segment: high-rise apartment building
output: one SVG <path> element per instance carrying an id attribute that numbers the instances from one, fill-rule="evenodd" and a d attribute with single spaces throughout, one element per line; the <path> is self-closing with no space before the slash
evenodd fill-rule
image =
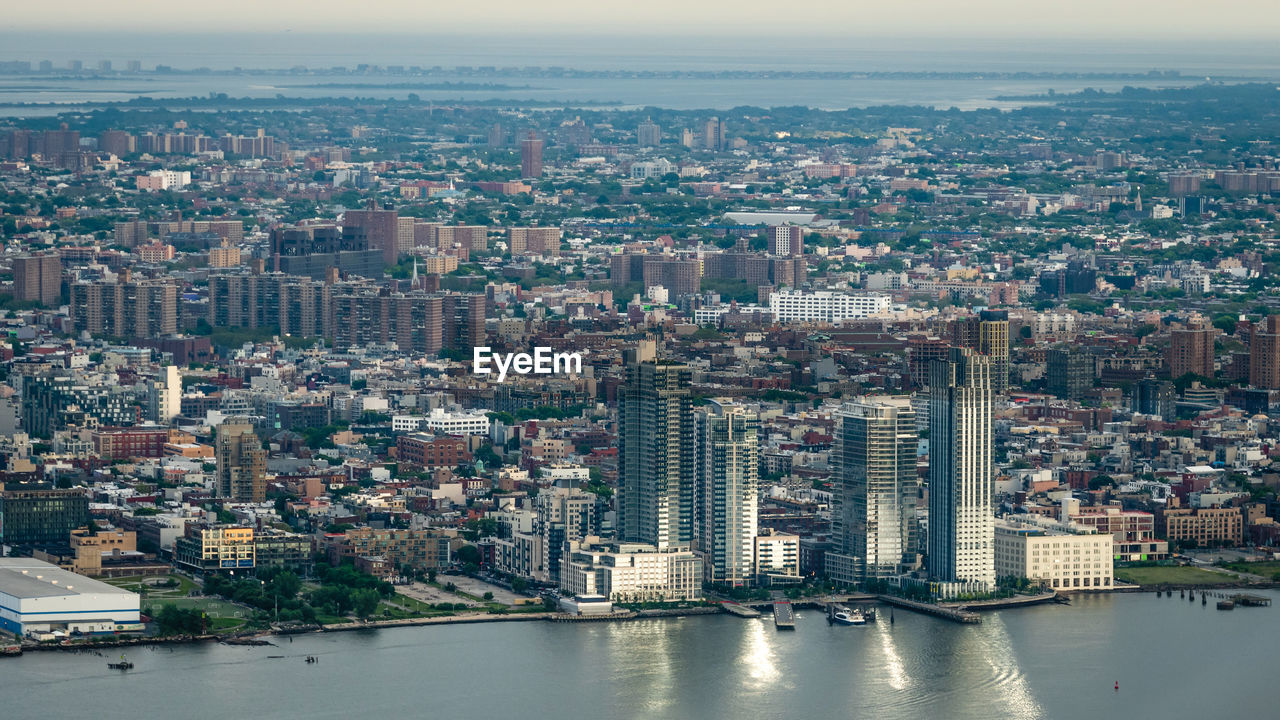
<path id="1" fill-rule="evenodd" d="M 694 413 L 696 490 L 695 507 L 695 549 L 702 557 L 705 577 L 708 582 L 738 587 L 751 584 L 756 574 L 754 566 L 755 539 L 758 532 L 757 514 L 759 498 L 758 417 L 740 407 L 714 403 Z"/>
<path id="2" fill-rule="evenodd" d="M 992 359 L 965 348 L 953 348 L 947 360 L 935 360 L 931 365 L 929 398 L 930 442 L 928 538 L 928 563 L 930 578 L 944 582 L 977 583 L 980 587 L 994 584 L 994 546 L 993 417 Z"/>
<path id="3" fill-rule="evenodd" d="M 254 425 L 245 417 L 232 417 L 220 424 L 216 429 L 215 450 L 219 496 L 239 502 L 263 502 L 266 496 L 266 452 L 254 431 Z"/>
<path id="4" fill-rule="evenodd" d="M 508 241 L 509 251 L 513 256 L 525 254 L 549 256 L 559 256 L 562 233 L 560 227 L 511 227 L 508 231 Z"/>
<path id="5" fill-rule="evenodd" d="M 1065 346 L 1049 349 L 1046 353 L 1046 371 L 1045 378 L 1046 390 L 1057 397 L 1072 400 L 1080 400 L 1093 385 L 1095 372 L 1094 357 L 1075 346 Z"/>
<path id="6" fill-rule="evenodd" d="M 661 141 L 661 128 L 649 118 L 637 125 L 637 144 L 642 147 L 654 147 L 660 145 Z"/>
<path id="7" fill-rule="evenodd" d="M 866 398 L 844 404 L 836 414 L 835 441 L 831 455 L 833 468 L 832 548 L 826 555 L 827 575 L 836 582 L 852 584 L 890 577 L 918 564 L 918 544 L 915 514 L 919 485 L 916 473 L 918 437 L 915 414 L 908 396 Z"/>
<path id="8" fill-rule="evenodd" d="M 767 249 L 770 254 L 782 256 L 800 256 L 804 255 L 803 236 L 803 227 L 796 225 L 777 225 L 768 227 L 768 240 Z"/>
<path id="9" fill-rule="evenodd" d="M 1210 378 L 1215 376 L 1215 351 L 1214 342 L 1219 330 L 1212 325 L 1202 316 L 1196 315 L 1189 319 L 1185 325 L 1172 328 L 1171 333 L 1170 344 L 1166 357 L 1166 361 L 1172 378 L 1178 378 L 1189 373 Z"/>
<path id="10" fill-rule="evenodd" d="M 397 262 L 400 248 L 400 227 L 398 211 L 392 210 L 383 210 L 371 208 L 364 210 L 347 210 L 343 216 L 343 230 L 355 227 L 365 230 L 368 248 L 381 251 L 384 263 L 391 266 Z"/>
<path id="11" fill-rule="evenodd" d="M 653 342 L 641 342 L 639 349 L 626 351 L 626 378 L 618 393 L 620 497 L 618 504 L 619 541 L 627 543 L 643 543 L 665 550 L 678 547 L 689 548 L 693 540 L 696 469 L 692 401 L 689 387 L 692 375 L 688 366 L 657 360 Z"/>
<path id="12" fill-rule="evenodd" d="M 1280 315 L 1269 315 L 1262 324 L 1255 324 L 1251 332 L 1249 370 L 1249 382 L 1255 387 L 1269 389 L 1280 389 Z"/>
<path id="13" fill-rule="evenodd" d="M 65 545 L 69 543 L 72 531 L 87 524 L 89 517 L 89 496 L 84 488 L 57 489 L 50 484 L 27 484 L 11 483 L 7 485 L 0 484 L 0 545 L 28 546 L 48 544 Z"/>
<path id="14" fill-rule="evenodd" d="M 131 280 L 128 272 L 121 272 L 116 282 L 108 280 L 76 283 L 71 286 L 70 316 L 75 331 L 126 338 L 152 338 L 173 335 L 178 331 L 178 289 L 176 283 L 167 279 L 151 279 Z"/>
<path id="15" fill-rule="evenodd" d="M 957 321 L 952 324 L 952 344 L 957 347 L 969 348 L 992 359 L 992 388 L 999 394 L 1007 393 L 1009 384 L 1010 360 L 1010 344 L 1008 315 L 1007 311 L 984 310 L 976 317 Z"/>
<path id="16" fill-rule="evenodd" d="M 61 296 L 61 279 L 62 264 L 58 253 L 47 253 L 19 255 L 12 260 L 12 268 L 15 299 L 21 301 L 33 301 L 45 306 L 57 305 Z"/>
<path id="17" fill-rule="evenodd" d="M 170 365 L 165 367 L 161 376 L 148 381 L 148 403 L 149 419 L 155 422 L 167 425 L 181 412 L 182 385 L 179 370 L 176 366 Z"/>
<path id="18" fill-rule="evenodd" d="M 703 148 L 710 150 L 722 150 L 726 149 L 728 143 L 727 138 L 727 130 L 726 123 L 722 121 L 717 117 L 712 117 L 704 124 L 703 141 Z"/>
<path id="19" fill-rule="evenodd" d="M 526 138 L 521 141 L 521 178 L 541 178 L 543 170 L 543 141 L 537 138 L 534 132 L 530 132 Z"/>

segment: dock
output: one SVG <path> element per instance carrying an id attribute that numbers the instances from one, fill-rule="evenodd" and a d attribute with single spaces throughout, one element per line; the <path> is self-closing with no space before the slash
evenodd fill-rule
<path id="1" fill-rule="evenodd" d="M 774 620 L 776 628 L 780 630 L 793 630 L 795 627 L 795 616 L 794 609 L 790 602 L 782 601 L 773 603 L 773 608 Z"/>
<path id="2" fill-rule="evenodd" d="M 1266 607 L 1271 605 L 1271 599 L 1267 597 L 1263 596 L 1247 594 L 1235 594 L 1231 599 L 1238 605 L 1246 607 Z"/>
<path id="3" fill-rule="evenodd" d="M 928 603 L 923 603 L 889 595 L 879 595 L 878 600 L 884 603 L 945 619 L 966 624 L 981 624 L 981 619 L 978 614 L 961 608 L 950 608 Z"/>
<path id="4" fill-rule="evenodd" d="M 721 607 L 728 613 L 746 619 L 753 619 L 761 617 L 761 613 L 757 610 L 731 601 L 726 601 L 721 603 Z"/>

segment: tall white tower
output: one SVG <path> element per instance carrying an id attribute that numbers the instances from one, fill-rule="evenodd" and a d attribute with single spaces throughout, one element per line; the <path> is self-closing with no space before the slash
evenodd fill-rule
<path id="1" fill-rule="evenodd" d="M 994 586 L 994 532 L 993 419 L 992 359 L 965 348 L 953 348 L 946 360 L 934 359 L 930 367 L 930 447 L 928 542 L 928 566 L 931 579 L 946 582 L 971 582 Z"/>

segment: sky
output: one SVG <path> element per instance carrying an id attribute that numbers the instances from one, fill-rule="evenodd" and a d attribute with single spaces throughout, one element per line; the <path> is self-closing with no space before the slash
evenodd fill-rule
<path id="1" fill-rule="evenodd" d="M 1239 39 L 1274 37 L 1280 29 L 1280 7 L 1275 0 L 891 0 L 808 0 L 795 5 L 763 0 L 489 0 L 474 2 L 427 0 L 220 0 L 212 5 L 175 3 L 170 0 L 61 0 L 52 3 L 14 2 L 4 12 L 6 31 L 99 31 L 108 30 L 208 32 L 379 32 L 399 34 L 492 31 L 561 33 L 587 31 L 625 35 L 715 35 L 776 36 L 778 42 L 803 42 L 803 38 L 779 33 L 807 33 L 819 35 L 934 37 L 997 37 L 1014 32 L 1024 37 L 1135 38 L 1145 42 L 1192 38 L 1211 43 Z"/>

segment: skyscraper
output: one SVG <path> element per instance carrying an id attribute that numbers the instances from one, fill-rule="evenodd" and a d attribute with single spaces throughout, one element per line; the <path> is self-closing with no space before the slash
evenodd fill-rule
<path id="1" fill-rule="evenodd" d="M 523 178 L 541 178 L 543 167 L 542 161 L 543 141 L 537 138 L 532 130 L 521 143 L 521 170 Z"/>
<path id="2" fill-rule="evenodd" d="M 695 473 L 695 452 L 692 401 L 690 394 L 691 371 L 687 366 L 657 361 L 653 342 L 642 342 L 638 349 L 626 351 L 626 380 L 618 390 L 620 494 L 618 506 L 619 539 L 623 542 L 646 543 L 663 550 L 691 546 L 694 534 Z"/>
<path id="3" fill-rule="evenodd" d="M 994 583 L 993 420 L 992 360 L 964 348 L 953 348 L 947 360 L 934 360 L 931 365 L 930 392 L 930 444 L 928 539 L 928 562 L 930 578 L 945 582 L 969 582 L 990 585 Z"/>
<path id="4" fill-rule="evenodd" d="M 217 427 L 215 450 L 217 468 L 218 496 L 239 502 L 263 502 L 266 494 L 266 453 L 254 431 L 252 423 L 245 417 L 233 417 L 226 420 Z"/>
<path id="5" fill-rule="evenodd" d="M 704 124 L 703 143 L 703 148 L 710 150 L 724 150 L 727 146 L 726 132 L 727 132 L 726 124 L 717 117 L 712 117 Z"/>
<path id="6" fill-rule="evenodd" d="M 1002 394 L 1008 392 L 1010 363 L 1009 324 L 1007 311 L 982 310 L 977 317 L 956 321 L 952 326 L 952 344 L 957 347 L 969 348 L 992 359 L 991 378 L 993 391 Z"/>
<path id="7" fill-rule="evenodd" d="M 695 508 L 695 549 L 703 558 L 706 581 L 714 583 L 722 583 L 735 587 L 751 584 L 754 576 L 754 544 L 758 529 L 757 516 L 759 487 L 758 464 L 758 417 L 738 406 L 712 403 L 694 413 L 697 484 Z"/>
<path id="8" fill-rule="evenodd" d="M 889 577 L 918 563 L 915 511 L 919 485 L 916 474 L 918 436 L 915 424 L 915 414 L 908 396 L 867 398 L 844 404 L 835 416 L 835 442 L 832 453 L 833 477 L 832 547 L 826 556 L 826 572 L 836 582 L 851 584 Z"/>
<path id="9" fill-rule="evenodd" d="M 46 306 L 57 305 L 61 296 L 61 273 L 62 267 L 59 255 L 55 252 L 50 253 L 19 255 L 13 259 L 12 266 L 15 299 L 21 301 L 34 301 Z"/>

